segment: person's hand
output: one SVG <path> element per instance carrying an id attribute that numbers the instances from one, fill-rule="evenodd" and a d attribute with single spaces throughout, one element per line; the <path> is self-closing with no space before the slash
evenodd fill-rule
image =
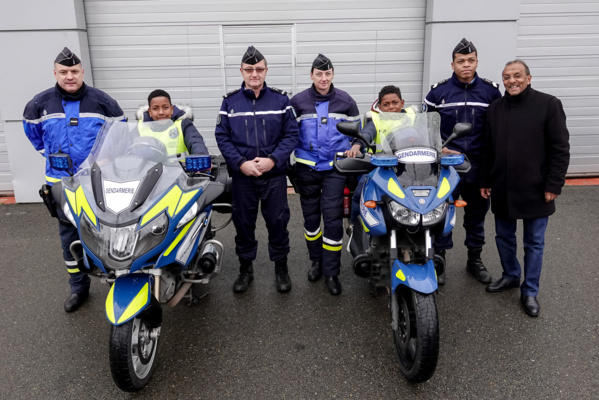
<path id="1" fill-rule="evenodd" d="M 360 145 L 358 144 L 354 144 L 351 148 L 344 153 L 349 157 L 355 157 L 360 154 L 361 154 L 360 149 Z"/>
<path id="2" fill-rule="evenodd" d="M 252 160 L 250 161 L 246 161 L 242 164 L 240 168 L 241 172 L 247 176 L 252 176 L 257 177 L 262 175 L 262 172 L 258 169 L 256 160 Z"/>
<path id="3" fill-rule="evenodd" d="M 558 197 L 558 195 L 553 193 L 547 192 L 544 193 L 545 199 L 545 201 L 548 202 L 552 201 Z"/>
<path id="4" fill-rule="evenodd" d="M 481 188 L 480 191 L 481 196 L 486 199 L 488 199 L 491 195 L 491 189 L 489 188 Z"/>
<path id="5" fill-rule="evenodd" d="M 446 148 L 448 147 L 443 147 L 442 152 L 444 154 L 461 154 L 460 152 L 453 150 Z"/>
<path id="6" fill-rule="evenodd" d="M 272 159 L 268 158 L 261 157 L 257 157 L 253 160 L 256 164 L 256 166 L 259 172 L 260 170 L 261 174 L 263 174 L 269 171 L 275 166 L 275 162 Z"/>

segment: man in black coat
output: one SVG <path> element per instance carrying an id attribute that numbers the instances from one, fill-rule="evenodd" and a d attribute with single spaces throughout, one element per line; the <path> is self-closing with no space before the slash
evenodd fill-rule
<path id="1" fill-rule="evenodd" d="M 502 278 L 487 285 L 486 291 L 497 292 L 512 288 L 521 287 L 521 306 L 527 314 L 534 317 L 538 316 L 540 309 L 537 299 L 543 256 L 545 230 L 549 216 L 555 212 L 555 200 L 561 192 L 569 162 L 569 135 L 566 123 L 566 117 L 560 100 L 551 95 L 536 91 L 530 86 L 531 78 L 528 66 L 521 60 L 507 62 L 502 75 L 503 83 L 506 89 L 505 96 L 489 105 L 485 127 L 485 153 L 480 184 L 482 197 L 491 198 L 491 209 L 495 216 L 496 242 L 503 270 Z M 523 219 L 524 269 L 524 282 L 520 285 L 521 268 L 517 258 L 516 228 L 518 219 Z"/>

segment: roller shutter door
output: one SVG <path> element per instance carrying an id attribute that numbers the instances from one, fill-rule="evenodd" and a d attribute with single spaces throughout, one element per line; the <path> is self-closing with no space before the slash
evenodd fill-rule
<path id="1" fill-rule="evenodd" d="M 0 118 L 0 195 L 4 195 L 11 194 L 13 191 L 12 177 L 9 164 L 7 147 L 4 132 L 4 121 Z"/>
<path id="2" fill-rule="evenodd" d="M 517 55 L 530 66 L 532 78 L 532 85 L 535 89 L 552 94 L 561 99 L 565 109 L 570 136 L 571 156 L 569 176 L 599 173 L 599 23 L 599 1 L 536 0 L 522 0 L 521 9 Z"/>
<path id="3" fill-rule="evenodd" d="M 309 77 L 311 63 L 318 53 L 323 53 L 333 60 L 336 74 L 334 84 L 356 98 L 362 114 L 368 111 L 380 88 L 387 84 L 399 84 L 407 104 L 420 104 L 424 46 L 425 0 L 405 1 L 384 0 L 373 3 L 358 1 L 309 1 L 297 2 L 263 1 L 246 2 L 234 1 L 170 1 L 166 2 L 85 0 L 84 4 L 95 87 L 104 90 L 117 100 L 129 118 L 133 119 L 138 106 L 145 104 L 150 91 L 157 88 L 168 90 L 174 102 L 192 106 L 196 125 L 203 135 L 211 151 L 218 152 L 214 138 L 214 127 L 223 94 L 240 86 L 239 61 L 248 44 L 254 44 L 267 57 L 269 64 L 267 83 L 293 94 L 311 85 Z"/>

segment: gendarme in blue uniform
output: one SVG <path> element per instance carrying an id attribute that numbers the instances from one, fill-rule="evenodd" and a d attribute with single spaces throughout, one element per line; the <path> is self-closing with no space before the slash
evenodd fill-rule
<path id="1" fill-rule="evenodd" d="M 84 82 L 82 86 L 76 93 L 69 93 L 65 91 L 58 85 L 35 96 L 25 107 L 23 121 L 24 131 L 36 150 L 46 157 L 53 153 L 62 152 L 68 154 L 72 160 L 74 169 L 78 170 L 81 164 L 87 157 L 95 141 L 98 132 L 105 122 L 125 120 L 123 112 L 115 100 L 100 90 L 87 86 Z M 64 260 L 70 277 L 71 293 L 87 293 L 89 289 L 90 278 L 79 270 L 69 248 L 71 243 L 78 239 L 77 227 L 59 220 L 59 231 Z M 46 166 L 46 180 L 49 185 L 59 182 L 61 177 L 68 176 L 68 172 L 53 169 L 47 159 Z M 66 220 L 59 206 L 58 213 Z"/>
<path id="2" fill-rule="evenodd" d="M 283 259 L 289 252 L 289 241 L 287 227 L 290 215 L 287 202 L 286 165 L 291 153 L 298 143 L 298 127 L 289 99 L 284 91 L 264 85 L 257 98 L 253 90 L 246 88 L 244 82 L 240 89 L 226 95 L 222 103 L 215 131 L 215 136 L 219 149 L 232 170 L 233 186 L 232 190 L 233 206 L 233 219 L 236 229 L 236 252 L 239 257 L 250 261 L 256 259 L 257 245 L 254 234 L 259 202 L 262 202 L 262 211 L 269 233 L 269 254 L 272 261 Z M 267 157 L 273 160 L 275 165 L 270 171 L 258 177 L 245 176 L 240 169 L 242 164 L 257 157 Z"/>
<path id="3" fill-rule="evenodd" d="M 453 150 L 466 154 L 470 160 L 472 167 L 468 173 L 461 177 L 460 182 L 452 194 L 455 200 L 460 196 L 469 204 L 465 207 L 464 224 L 466 231 L 465 245 L 471 248 L 481 248 L 484 244 L 484 220 L 489 207 L 489 202 L 480 196 L 477 180 L 478 169 L 483 143 L 482 131 L 486 118 L 487 108 L 491 102 L 501 97 L 497 84 L 491 81 L 480 77 L 475 72 L 474 79 L 469 83 L 461 82 L 454 72 L 450 78 L 434 84 L 424 100 L 423 110 L 440 112 L 441 120 L 441 135 L 444 141 L 450 136 L 455 125 L 460 122 L 466 122 L 472 124 L 472 131 L 469 135 L 452 141 L 448 147 Z M 448 236 L 436 235 L 434 244 L 436 250 L 445 250 L 453 247 L 451 232 Z"/>
<path id="4" fill-rule="evenodd" d="M 297 114 L 300 125 L 300 142 L 294 153 L 296 165 L 296 181 L 300 191 L 300 198 L 304 219 L 305 238 L 311 261 L 319 264 L 324 274 L 330 277 L 338 277 L 340 270 L 340 259 L 343 240 L 343 194 L 346 178 L 333 169 L 333 161 L 336 152 L 343 152 L 351 148 L 351 139 L 338 131 L 336 125 L 342 121 L 359 121 L 359 111 L 355 101 L 348 93 L 338 89 L 331 83 L 329 92 L 323 95 L 318 92 L 314 85 L 294 96 L 291 102 Z M 320 227 L 322 218 L 324 227 L 324 233 Z"/>

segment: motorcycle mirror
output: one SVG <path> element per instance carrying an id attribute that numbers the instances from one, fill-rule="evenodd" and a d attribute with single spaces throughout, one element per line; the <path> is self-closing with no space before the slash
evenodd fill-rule
<path id="1" fill-rule="evenodd" d="M 360 130 L 359 125 L 360 127 L 360 121 L 351 122 L 347 121 L 343 121 L 345 122 L 339 122 L 336 126 L 338 131 L 343 134 L 350 137 L 357 138 L 359 135 Z"/>
<path id="2" fill-rule="evenodd" d="M 468 123 L 460 122 L 462 123 L 457 123 L 454 127 L 453 133 L 455 134 L 457 138 L 463 137 L 464 136 L 468 134 L 472 131 L 472 124 Z"/>

